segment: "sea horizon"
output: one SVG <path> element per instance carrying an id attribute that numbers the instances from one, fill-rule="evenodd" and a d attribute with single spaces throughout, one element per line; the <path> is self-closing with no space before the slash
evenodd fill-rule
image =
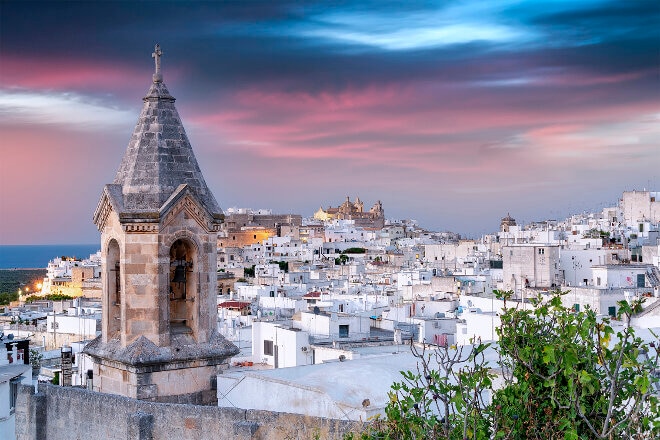
<path id="1" fill-rule="evenodd" d="M 100 250 L 100 244 L 29 244 L 25 245 L 0 245 L 0 270 L 23 269 L 37 269 L 46 268 L 49 262 L 55 258 L 65 256 L 80 259 L 88 258 L 92 254 Z"/>

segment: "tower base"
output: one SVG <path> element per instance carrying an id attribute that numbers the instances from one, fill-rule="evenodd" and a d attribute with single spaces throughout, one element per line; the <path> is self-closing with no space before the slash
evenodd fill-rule
<path id="1" fill-rule="evenodd" d="M 234 345 L 218 334 L 214 334 L 208 343 L 195 343 L 188 334 L 173 334 L 169 346 L 160 348 L 143 335 L 127 347 L 122 347 L 118 338 L 105 343 L 99 337 L 87 345 L 84 352 L 93 359 L 93 391 L 121 395 L 141 400 L 172 403 L 184 403 L 202 405 L 217 405 L 216 386 L 216 376 L 228 367 L 229 359 L 239 352 Z"/>

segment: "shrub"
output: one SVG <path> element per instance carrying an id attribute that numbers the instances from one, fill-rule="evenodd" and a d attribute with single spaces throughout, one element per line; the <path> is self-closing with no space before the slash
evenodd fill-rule
<path id="1" fill-rule="evenodd" d="M 384 418 L 378 418 L 359 436 L 363 439 L 406 439 L 417 438 L 440 439 L 620 439 L 651 439 L 660 437 L 660 413 L 657 394 L 658 378 L 654 376 L 659 360 L 658 341 L 646 345 L 628 324 L 632 314 L 641 307 L 641 303 L 619 302 L 620 317 L 626 325 L 616 334 L 608 318 L 600 318 L 589 308 L 582 312 L 576 312 L 562 305 L 561 297 L 567 293 L 556 290 L 546 300 L 540 296 L 532 301 L 533 310 L 522 310 L 508 306 L 506 301 L 513 292 L 494 292 L 505 300 L 497 346 L 492 345 L 499 355 L 498 365 L 488 365 L 483 355 L 490 345 L 477 341 L 473 347 L 440 347 L 432 350 L 412 351 L 418 360 L 417 372 L 402 372 L 403 380 L 393 385 Z M 494 390 L 492 367 L 501 368 L 504 386 Z"/>

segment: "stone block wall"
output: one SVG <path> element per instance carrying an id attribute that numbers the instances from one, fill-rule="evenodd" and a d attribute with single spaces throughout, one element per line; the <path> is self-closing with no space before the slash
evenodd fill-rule
<path id="1" fill-rule="evenodd" d="M 263 439 L 341 439 L 345 433 L 358 430 L 363 426 L 359 423 L 284 413 L 191 405 L 145 402 L 121 396 L 100 393 L 74 387 L 60 387 L 48 384 L 40 384 L 39 392 L 35 393 L 32 386 L 20 386 L 16 412 L 16 428 L 17 440 L 99 439 L 123 439 L 146 440 Z"/>

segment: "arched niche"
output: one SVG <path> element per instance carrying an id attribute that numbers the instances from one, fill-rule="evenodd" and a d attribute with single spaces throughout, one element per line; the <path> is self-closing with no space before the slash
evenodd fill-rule
<path id="1" fill-rule="evenodd" d="M 121 314 L 122 292 L 120 254 L 120 249 L 117 240 L 111 239 L 108 243 L 107 247 L 106 270 L 106 276 L 108 303 L 107 317 L 108 321 L 107 329 L 109 339 L 119 333 L 121 326 Z"/>
<path id="2" fill-rule="evenodd" d="M 189 240 L 185 238 L 179 238 L 174 242 L 170 248 L 169 295 L 169 317 L 170 331 L 172 334 L 183 333 L 194 333 L 194 325 L 195 313 L 194 304 L 197 297 L 197 274 L 196 276 L 197 251 L 196 246 Z"/>

